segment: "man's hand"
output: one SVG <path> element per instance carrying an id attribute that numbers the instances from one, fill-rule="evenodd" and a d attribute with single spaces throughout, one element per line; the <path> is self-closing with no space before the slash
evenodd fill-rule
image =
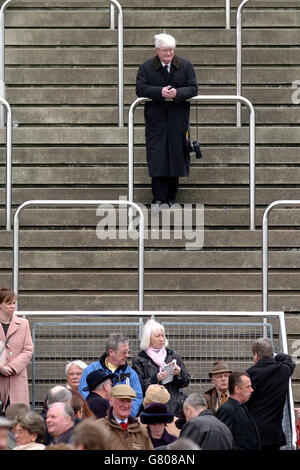
<path id="1" fill-rule="evenodd" d="M 177 90 L 169 85 L 163 88 L 162 89 L 162 97 L 166 99 L 171 99 L 175 98 L 177 94 Z"/>

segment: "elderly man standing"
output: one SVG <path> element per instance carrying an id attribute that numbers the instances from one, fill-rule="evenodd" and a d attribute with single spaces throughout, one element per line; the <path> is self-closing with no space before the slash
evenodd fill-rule
<path id="1" fill-rule="evenodd" d="M 135 391 L 128 385 L 121 384 L 113 387 L 111 394 L 112 394 L 111 405 L 105 418 L 101 418 L 95 422 L 107 429 L 107 433 L 110 437 L 110 450 L 152 450 L 153 446 L 148 433 L 130 413 L 132 405 L 132 402 L 136 396 Z"/>
<path id="2" fill-rule="evenodd" d="M 228 385 L 229 376 L 231 372 L 230 368 L 227 363 L 223 361 L 218 362 L 214 363 L 211 372 L 208 374 L 214 386 L 205 392 L 204 396 L 207 402 L 208 409 L 210 409 L 215 414 L 218 408 L 226 402 L 229 396 Z"/>
<path id="3" fill-rule="evenodd" d="M 190 161 L 189 150 L 187 146 L 187 138 L 189 134 L 189 126 L 190 104 L 187 100 L 197 95 L 198 86 L 194 68 L 190 62 L 175 55 L 176 42 L 174 37 L 168 34 L 162 33 L 154 36 L 156 57 L 147 60 L 139 68 L 136 79 L 136 93 L 138 97 L 148 97 L 153 101 L 145 103 L 146 144 L 149 175 L 152 179 L 152 187 L 154 210 L 159 211 L 159 207 L 163 204 L 167 204 L 171 207 L 175 201 L 179 183 L 179 177 L 185 177 L 189 176 Z"/>
<path id="4" fill-rule="evenodd" d="M 132 403 L 132 408 L 131 412 L 132 416 L 136 416 L 138 414 L 143 398 L 142 388 L 137 373 L 129 366 L 127 362 L 130 350 L 129 347 L 129 339 L 121 334 L 112 334 L 108 339 L 106 347 L 106 352 L 100 357 L 98 361 L 94 362 L 84 369 L 81 378 L 79 386 L 79 391 L 85 400 L 89 394 L 87 380 L 88 374 L 95 370 L 100 369 L 110 376 L 113 374 L 112 381 L 112 385 L 129 383 L 134 390 L 136 395 Z"/>

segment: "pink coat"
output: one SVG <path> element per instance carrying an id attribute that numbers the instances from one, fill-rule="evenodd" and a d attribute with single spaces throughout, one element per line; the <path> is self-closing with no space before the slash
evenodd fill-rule
<path id="1" fill-rule="evenodd" d="M 5 339 L 4 330 L 0 324 L 0 349 L 1 351 L 6 338 L 8 338 L 8 342 L 5 348 L 5 353 L 1 358 L 2 360 L 1 365 L 9 365 L 14 370 L 14 374 L 10 376 L 3 376 L 0 368 L 0 399 L 5 403 L 9 394 L 10 403 L 20 402 L 29 404 L 29 394 L 27 372 L 26 366 L 30 362 L 33 352 L 33 344 L 29 324 L 26 319 L 13 314 Z"/>

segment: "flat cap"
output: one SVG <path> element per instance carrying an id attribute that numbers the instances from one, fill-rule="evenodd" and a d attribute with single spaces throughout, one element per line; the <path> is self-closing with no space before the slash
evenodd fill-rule
<path id="1" fill-rule="evenodd" d="M 115 397 L 121 399 L 129 399 L 133 400 L 136 396 L 136 393 L 133 388 L 128 385 L 124 384 L 120 384 L 113 387 L 111 393 L 112 397 Z"/>

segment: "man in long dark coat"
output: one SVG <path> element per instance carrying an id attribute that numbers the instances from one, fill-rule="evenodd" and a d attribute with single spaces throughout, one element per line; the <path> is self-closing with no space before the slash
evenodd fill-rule
<path id="1" fill-rule="evenodd" d="M 252 344 L 253 359 L 255 364 L 247 370 L 252 382 L 253 392 L 247 404 L 250 413 L 253 417 L 259 430 L 261 438 L 262 450 L 277 450 L 286 444 L 286 437 L 282 427 L 283 413 L 284 407 L 289 389 L 290 378 L 295 368 L 295 364 L 290 356 L 282 353 L 274 355 L 272 343 L 269 338 L 260 338 Z"/>
<path id="2" fill-rule="evenodd" d="M 179 177 L 189 177 L 190 159 L 186 143 L 189 129 L 190 103 L 186 100 L 197 95 L 198 86 L 194 68 L 190 62 L 175 55 L 176 42 L 172 36 L 163 33 L 154 36 L 156 57 L 147 60 L 139 68 L 136 80 L 136 93 L 138 97 L 151 98 L 152 102 L 145 102 L 145 108 L 146 144 L 149 175 L 152 179 L 153 204 L 159 206 L 166 203 L 170 206 L 174 203 L 178 189 Z"/>

